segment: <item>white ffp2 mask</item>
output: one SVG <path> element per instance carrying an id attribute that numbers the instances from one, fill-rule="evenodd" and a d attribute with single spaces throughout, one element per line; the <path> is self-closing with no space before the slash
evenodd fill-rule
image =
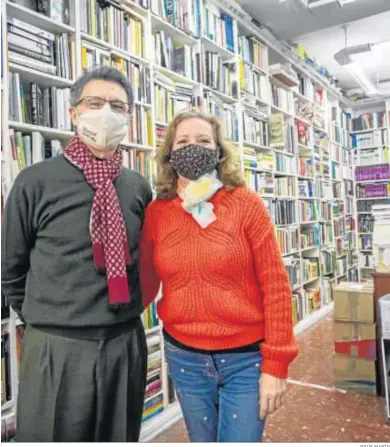
<path id="1" fill-rule="evenodd" d="M 116 148 L 124 139 L 128 131 L 127 122 L 127 115 L 123 115 L 112 111 L 109 104 L 105 104 L 103 108 L 96 110 L 91 110 L 82 114 L 78 114 L 77 132 L 81 140 L 86 144 L 95 148 L 103 150 L 110 150 Z"/>

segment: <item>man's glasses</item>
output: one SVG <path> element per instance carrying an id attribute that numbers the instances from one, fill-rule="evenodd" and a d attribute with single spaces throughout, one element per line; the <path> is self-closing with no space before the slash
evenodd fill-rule
<path id="1" fill-rule="evenodd" d="M 80 99 L 76 104 L 76 106 L 83 103 L 90 109 L 95 110 L 102 109 L 108 102 L 112 111 L 117 113 L 124 114 L 130 113 L 132 108 L 129 104 L 124 102 L 120 100 L 107 100 L 103 98 L 91 96 L 87 96 Z"/>

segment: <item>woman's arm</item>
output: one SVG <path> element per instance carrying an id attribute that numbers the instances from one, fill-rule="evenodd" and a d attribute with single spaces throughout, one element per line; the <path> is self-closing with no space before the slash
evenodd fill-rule
<path id="1" fill-rule="evenodd" d="M 288 366 L 298 354 L 298 347 L 293 330 L 292 303 L 292 294 L 288 277 L 278 245 L 273 225 L 267 210 L 260 198 L 252 192 L 248 191 L 246 231 L 252 247 L 257 277 L 263 293 L 265 314 L 265 339 L 262 345 L 262 354 L 264 359 L 261 372 L 283 379 L 288 376 Z"/>
<path id="2" fill-rule="evenodd" d="M 154 224 L 152 212 L 153 207 L 153 201 L 148 207 L 145 214 L 145 218 L 140 243 L 140 280 L 143 299 L 144 309 L 145 309 L 153 302 L 157 295 L 160 287 L 160 280 L 154 265 L 153 257 L 154 243 L 153 235 L 154 231 Z"/>

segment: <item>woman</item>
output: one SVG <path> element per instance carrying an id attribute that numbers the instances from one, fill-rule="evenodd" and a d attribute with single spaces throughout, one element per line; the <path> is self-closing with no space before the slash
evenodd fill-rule
<path id="1" fill-rule="evenodd" d="M 297 354 L 297 345 L 293 333 L 291 289 L 267 210 L 258 196 L 246 188 L 233 150 L 228 147 L 222 139 L 220 125 L 216 119 L 197 112 L 185 112 L 178 115 L 169 126 L 164 144 L 158 150 L 157 198 L 147 209 L 141 245 L 141 281 L 146 306 L 155 298 L 161 279 L 164 293 L 158 304 L 158 312 L 164 326 L 165 348 L 169 371 L 178 395 L 191 441 L 196 442 L 254 442 L 261 441 L 265 417 L 282 405 L 289 365 Z"/>

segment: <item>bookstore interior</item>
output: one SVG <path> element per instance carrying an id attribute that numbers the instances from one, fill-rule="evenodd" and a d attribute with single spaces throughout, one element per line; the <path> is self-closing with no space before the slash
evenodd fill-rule
<path id="1" fill-rule="evenodd" d="M 61 153 L 74 132 L 68 111 L 70 85 L 85 71 L 99 65 L 112 65 L 128 76 L 134 91 L 135 107 L 128 135 L 121 145 L 124 165 L 143 174 L 153 187 L 156 171 L 154 152 L 164 137 L 167 125 L 178 112 L 195 107 L 219 118 L 225 138 L 238 151 L 247 184 L 262 197 L 271 217 L 291 284 L 295 335 L 306 334 L 328 316 L 332 316 L 332 361 L 334 388 L 380 398 L 382 425 L 390 424 L 390 70 L 390 2 L 386 0 L 271 0 L 266 1 L 200 0 L 2 0 L 1 5 L 1 174 L 2 211 L 15 177 L 25 167 Z M 142 315 L 148 343 L 148 376 L 140 441 L 151 441 L 183 418 L 168 372 L 164 356 L 162 330 L 154 303 Z M 12 441 L 15 434 L 20 348 L 25 328 L 2 295 L 1 324 L 1 395 L 2 441 Z"/>

